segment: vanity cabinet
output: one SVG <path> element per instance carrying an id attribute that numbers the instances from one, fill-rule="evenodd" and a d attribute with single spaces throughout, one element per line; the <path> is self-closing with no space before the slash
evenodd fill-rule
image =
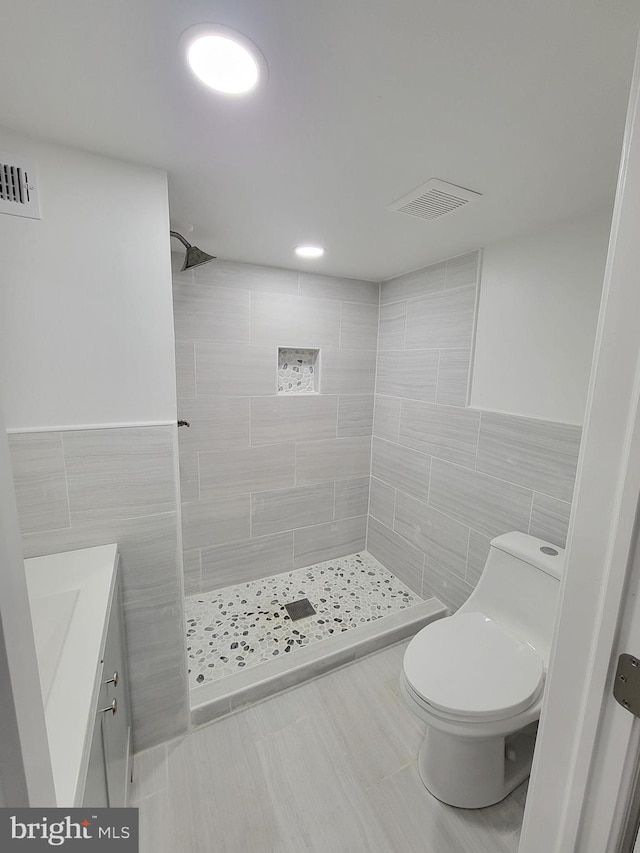
<path id="1" fill-rule="evenodd" d="M 126 806 L 131 762 L 131 726 L 118 547 L 112 544 L 26 559 L 25 568 L 57 806 L 62 807 L 86 806 L 103 807 Z"/>
<path id="2" fill-rule="evenodd" d="M 93 719 L 93 728 L 82 804 L 86 806 L 122 807 L 126 805 L 131 762 L 131 721 L 125 651 L 120 579 L 118 575 L 110 611 L 103 656 L 98 665 L 99 692 Z"/>

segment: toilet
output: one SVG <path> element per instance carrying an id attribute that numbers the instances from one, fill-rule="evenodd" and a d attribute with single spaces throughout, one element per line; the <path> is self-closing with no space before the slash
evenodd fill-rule
<path id="1" fill-rule="evenodd" d="M 492 539 L 483 573 L 472 595 L 455 614 L 427 625 L 410 641 L 404 656 L 400 688 L 410 707 L 426 725 L 426 734 L 418 755 L 418 768 L 425 787 L 438 799 L 457 808 L 482 808 L 500 801 L 529 776 L 547 671 L 565 550 L 540 539 L 516 531 Z"/>

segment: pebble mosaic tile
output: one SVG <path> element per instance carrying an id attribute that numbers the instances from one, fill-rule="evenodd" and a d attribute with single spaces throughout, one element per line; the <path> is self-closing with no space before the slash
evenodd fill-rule
<path id="1" fill-rule="evenodd" d="M 295 650 L 401 610 L 421 600 L 368 553 L 358 553 L 293 571 L 201 594 L 187 596 L 185 600 L 189 678 L 189 686 L 194 687 L 216 680 L 282 655 L 295 654 Z M 294 621 L 289 617 L 285 605 L 307 597 L 317 612 L 313 615 Z"/>
<path id="2" fill-rule="evenodd" d="M 319 390 L 317 369 L 318 349 L 304 349 L 278 348 L 278 394 L 313 393 Z"/>

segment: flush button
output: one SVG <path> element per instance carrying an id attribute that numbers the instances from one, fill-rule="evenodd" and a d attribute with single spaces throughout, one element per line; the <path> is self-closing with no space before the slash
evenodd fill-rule
<path id="1" fill-rule="evenodd" d="M 544 546 L 540 548 L 540 551 L 546 555 L 553 556 L 557 556 L 559 552 L 555 549 L 551 547 L 545 546 Z"/>

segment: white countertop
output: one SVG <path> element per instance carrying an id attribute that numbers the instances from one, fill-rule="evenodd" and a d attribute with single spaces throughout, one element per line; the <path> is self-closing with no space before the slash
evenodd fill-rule
<path id="1" fill-rule="evenodd" d="M 117 545 L 113 544 L 24 560 L 33 624 L 57 802 L 57 806 L 70 807 L 80 805 L 88 761 L 94 709 L 100 687 L 99 666 L 102 660 L 108 619 L 115 586 L 118 557 Z"/>

